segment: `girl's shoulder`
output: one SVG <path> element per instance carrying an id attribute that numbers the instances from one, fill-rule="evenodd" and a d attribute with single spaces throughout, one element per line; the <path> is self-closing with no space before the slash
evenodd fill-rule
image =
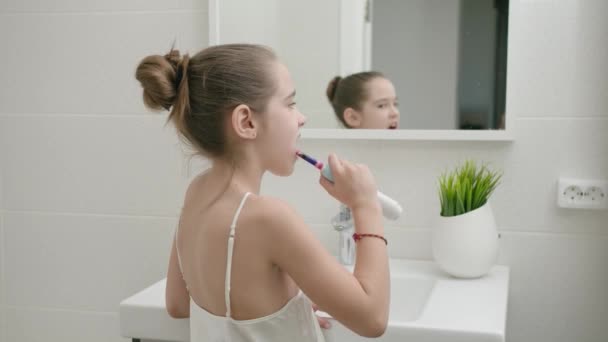
<path id="1" fill-rule="evenodd" d="M 255 218 L 263 221 L 266 223 L 271 223 L 277 220 L 289 219 L 290 216 L 297 215 L 296 211 L 284 200 L 272 196 L 251 194 L 248 199 L 246 204 Z"/>
<path id="2" fill-rule="evenodd" d="M 250 195 L 246 204 L 249 219 L 254 221 L 266 231 L 272 234 L 281 234 L 286 233 L 291 229 L 295 229 L 303 224 L 303 220 L 293 207 L 286 201 L 275 197 L 263 195 Z"/>

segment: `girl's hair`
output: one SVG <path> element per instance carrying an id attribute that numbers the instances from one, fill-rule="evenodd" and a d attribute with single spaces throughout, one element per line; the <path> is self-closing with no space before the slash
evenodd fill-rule
<path id="1" fill-rule="evenodd" d="M 350 107 L 356 110 L 361 110 L 361 106 L 368 96 L 368 92 L 365 86 L 370 81 L 375 78 L 384 77 L 382 73 L 375 71 L 368 71 L 352 74 L 344 78 L 337 76 L 335 77 L 329 82 L 326 93 L 329 100 L 339 121 L 347 128 L 351 128 L 346 122 L 344 118 L 344 110 Z"/>
<path id="2" fill-rule="evenodd" d="M 276 90 L 276 82 L 269 71 L 271 63 L 276 60 L 276 56 L 268 47 L 248 44 L 227 44 L 206 48 L 190 58 L 187 54 L 180 57 L 179 51 L 172 49 L 165 56 L 153 55 L 145 57 L 137 67 L 135 76 L 143 88 L 143 98 L 145 105 L 151 109 L 170 111 L 168 121 L 172 121 L 181 136 L 203 155 L 211 158 L 224 157 L 228 151 L 225 123 L 229 113 L 239 104 L 246 104 L 255 112 L 264 112 L 271 96 Z"/>

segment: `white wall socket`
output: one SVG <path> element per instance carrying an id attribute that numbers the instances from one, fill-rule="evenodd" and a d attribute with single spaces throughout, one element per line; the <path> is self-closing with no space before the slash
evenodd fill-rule
<path id="1" fill-rule="evenodd" d="M 590 180 L 570 178 L 561 178 L 558 180 L 557 193 L 557 203 L 559 207 L 568 208 L 591 209 L 608 209 L 608 180 Z"/>

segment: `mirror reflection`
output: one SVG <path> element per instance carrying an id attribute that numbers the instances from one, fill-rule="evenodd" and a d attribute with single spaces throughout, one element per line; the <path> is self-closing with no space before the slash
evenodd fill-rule
<path id="1" fill-rule="evenodd" d="M 297 106 L 308 118 L 305 128 L 364 128 L 375 127 L 411 130 L 448 130 L 471 129 L 491 130 L 504 128 L 507 51 L 508 0 L 262 0 L 245 4 L 236 0 L 221 0 L 220 43 L 245 42 L 265 44 L 273 48 L 281 60 L 288 66 L 297 89 Z M 343 105 L 327 99 L 328 84 L 339 75 L 342 83 L 351 75 L 367 71 L 380 72 L 383 76 L 364 86 L 363 98 Z M 393 92 L 384 96 L 387 103 L 395 107 L 379 121 L 367 117 L 363 108 L 377 88 L 375 83 L 384 83 L 377 86 Z"/>
<path id="2" fill-rule="evenodd" d="M 334 111 L 336 118 L 343 127 L 353 129 L 395 129 L 399 128 L 400 117 L 396 92 L 393 83 L 381 73 L 372 71 L 352 74 L 344 78 L 337 76 L 330 81 L 327 90 L 327 97 Z"/>
<path id="3" fill-rule="evenodd" d="M 371 5 L 371 69 L 381 71 L 393 81 L 400 103 L 401 118 L 399 127 L 407 129 L 504 129 L 508 6 L 508 0 L 406 0 L 372 0 Z"/>

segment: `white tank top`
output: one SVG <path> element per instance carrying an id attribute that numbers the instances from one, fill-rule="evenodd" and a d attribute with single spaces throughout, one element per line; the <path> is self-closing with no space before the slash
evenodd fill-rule
<path id="1" fill-rule="evenodd" d="M 312 308 L 312 303 L 301 291 L 287 302 L 283 307 L 274 313 L 263 317 L 246 320 L 236 320 L 231 317 L 230 292 L 232 260 L 236 223 L 241 210 L 249 194 L 248 192 L 243 197 L 232 221 L 228 243 L 225 283 L 225 302 L 227 311 L 225 316 L 218 316 L 210 313 L 199 306 L 190 297 L 190 342 L 245 342 L 262 341 L 271 342 L 276 341 L 287 342 L 324 342 L 324 337 Z M 178 260 L 181 268 L 181 261 L 177 250 Z"/>

